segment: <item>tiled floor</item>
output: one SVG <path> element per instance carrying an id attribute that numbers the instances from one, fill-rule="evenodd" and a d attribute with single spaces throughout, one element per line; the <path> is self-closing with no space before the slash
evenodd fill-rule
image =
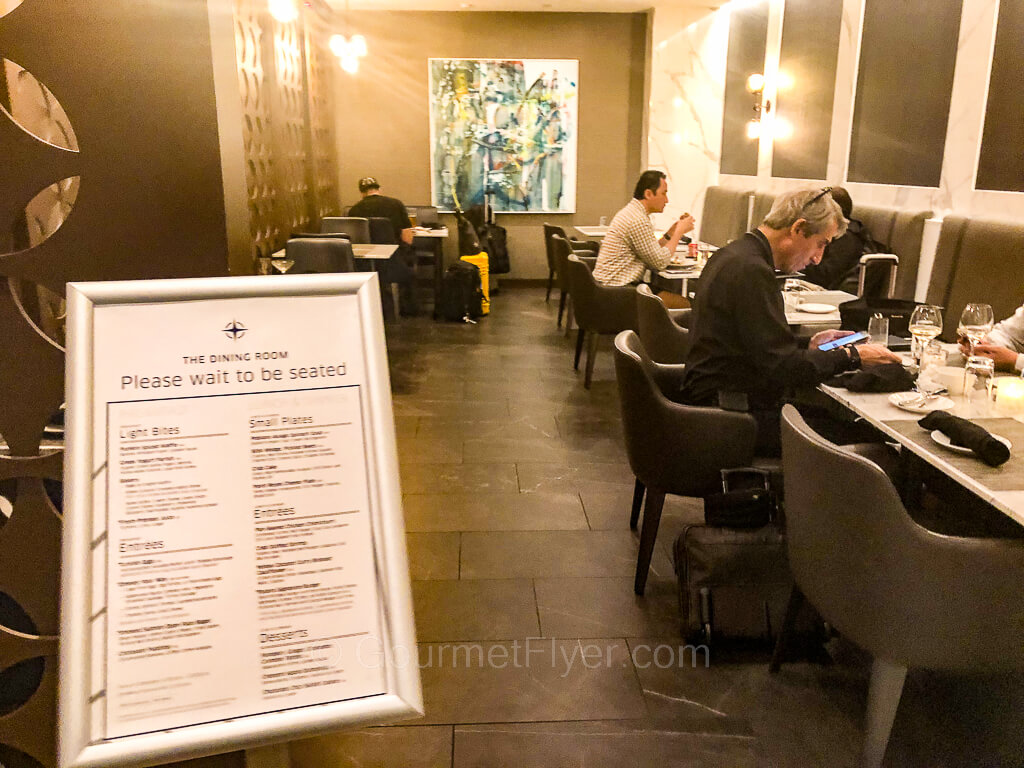
<path id="1" fill-rule="evenodd" d="M 796 663 L 769 677 L 766 656 L 714 657 L 709 668 L 683 648 L 669 548 L 683 524 L 701 519 L 700 507 L 681 499 L 668 499 L 646 597 L 632 595 L 637 539 L 627 526 L 633 481 L 623 454 L 610 343 L 601 345 L 591 392 L 572 369 L 572 342 L 555 328 L 555 304 L 545 304 L 541 289 L 509 288 L 494 297 L 493 314 L 476 325 L 435 323 L 423 316 L 387 328 L 426 717 L 411 723 L 329 735 L 290 744 L 294 768 L 370 767 L 433 768 L 688 766 L 739 768 L 746 766 L 856 766 L 868 671 L 867 659 L 846 645 L 833 643 L 834 664 Z M 961 678 L 912 670 L 894 730 L 887 766 L 1024 766 L 1024 679 Z"/>

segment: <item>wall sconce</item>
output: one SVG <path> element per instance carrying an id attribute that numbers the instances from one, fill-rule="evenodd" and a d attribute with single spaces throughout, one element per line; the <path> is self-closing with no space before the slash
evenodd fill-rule
<path id="1" fill-rule="evenodd" d="M 754 73 L 747 78 L 747 88 L 755 97 L 753 109 L 755 116 L 747 125 L 746 135 L 750 139 L 757 139 L 761 137 L 762 118 L 771 112 L 771 100 L 763 100 L 765 84 L 765 77 L 759 73 Z"/>
<path id="2" fill-rule="evenodd" d="M 359 58 L 367 56 L 368 51 L 366 41 L 364 36 L 356 34 L 348 38 L 339 34 L 331 35 L 329 42 L 330 50 L 338 57 L 341 68 L 352 75 L 358 71 L 359 63 Z"/>
<path id="3" fill-rule="evenodd" d="M 295 0 L 268 0 L 268 9 L 272 17 L 277 21 L 281 23 L 287 23 L 297 20 L 299 12 Z"/>

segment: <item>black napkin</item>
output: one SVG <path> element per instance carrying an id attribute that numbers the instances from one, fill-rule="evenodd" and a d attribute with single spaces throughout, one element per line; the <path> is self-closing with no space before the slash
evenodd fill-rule
<path id="1" fill-rule="evenodd" d="M 829 385 L 842 387 L 854 392 L 896 392 L 912 390 L 914 382 L 914 378 L 901 363 L 888 363 L 842 374 L 833 378 L 827 382 Z"/>
<path id="2" fill-rule="evenodd" d="M 1010 457 L 1010 450 L 1005 444 L 995 438 L 984 428 L 967 420 L 942 411 L 934 411 L 918 421 L 918 425 L 928 430 L 938 430 L 944 433 L 954 445 L 968 448 L 989 465 L 994 467 L 1005 463 Z"/>

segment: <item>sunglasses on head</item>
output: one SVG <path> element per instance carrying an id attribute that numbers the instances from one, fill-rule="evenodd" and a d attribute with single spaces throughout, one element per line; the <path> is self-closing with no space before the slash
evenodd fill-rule
<path id="1" fill-rule="evenodd" d="M 824 187 L 824 188 L 801 207 L 801 212 L 805 210 L 821 199 L 827 194 L 831 193 L 832 187 L 830 186 Z"/>

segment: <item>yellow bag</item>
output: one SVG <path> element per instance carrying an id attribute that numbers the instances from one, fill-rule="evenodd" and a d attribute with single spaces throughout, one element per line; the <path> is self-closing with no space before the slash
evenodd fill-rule
<path id="1" fill-rule="evenodd" d="M 465 255 L 460 259 L 475 266 L 479 269 L 483 296 L 481 304 L 481 309 L 482 315 L 488 315 L 490 303 L 489 300 L 489 255 L 484 250 L 475 255 Z"/>

